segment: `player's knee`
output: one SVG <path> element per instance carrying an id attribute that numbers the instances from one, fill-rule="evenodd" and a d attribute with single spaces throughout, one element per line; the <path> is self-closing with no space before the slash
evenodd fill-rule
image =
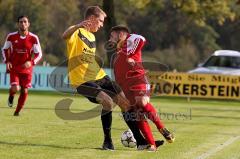
<path id="1" fill-rule="evenodd" d="M 107 110 L 112 110 L 113 106 L 114 108 L 114 103 L 111 97 L 104 92 L 100 92 L 97 97 L 98 98 L 96 98 L 99 103 L 102 104 L 104 109 Z"/>
<path id="2" fill-rule="evenodd" d="M 131 106 L 129 101 L 128 100 L 125 96 L 123 92 L 121 92 L 113 98 L 113 101 L 120 107 L 121 111 L 126 111 L 130 109 L 130 105 Z"/>
<path id="3" fill-rule="evenodd" d="M 28 88 L 22 88 L 21 91 L 21 93 L 23 93 L 27 94 L 28 92 Z"/>
<path id="4" fill-rule="evenodd" d="M 11 91 L 15 93 L 19 90 L 19 87 L 17 86 L 11 86 Z"/>
<path id="5" fill-rule="evenodd" d="M 148 104 L 146 103 L 149 103 L 149 97 L 145 96 L 140 96 L 142 97 L 136 97 L 136 102 L 139 107 L 143 107 Z"/>
<path id="6" fill-rule="evenodd" d="M 145 102 L 141 101 L 137 101 L 137 106 L 140 107 L 144 107 L 145 106 Z"/>
<path id="7" fill-rule="evenodd" d="M 104 99 L 104 101 L 102 103 L 103 107 L 105 110 L 109 110 L 109 111 L 113 109 L 114 105 L 114 103 L 112 99 L 111 98 L 109 99 Z"/>

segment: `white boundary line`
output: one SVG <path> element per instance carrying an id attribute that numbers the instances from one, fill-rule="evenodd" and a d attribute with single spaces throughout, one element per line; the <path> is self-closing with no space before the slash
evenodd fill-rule
<path id="1" fill-rule="evenodd" d="M 227 146 L 228 146 L 237 140 L 240 139 L 240 136 L 236 136 L 232 138 L 231 138 L 224 143 L 219 146 L 215 147 L 217 148 L 212 149 L 207 152 L 204 153 L 196 158 L 194 159 L 205 159 L 210 156 L 216 153 L 221 150 Z"/>

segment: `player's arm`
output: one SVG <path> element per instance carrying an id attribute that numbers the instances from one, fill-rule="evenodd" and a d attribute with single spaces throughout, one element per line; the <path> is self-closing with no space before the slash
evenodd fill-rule
<path id="1" fill-rule="evenodd" d="M 35 65 L 41 60 L 42 56 L 42 51 L 39 39 L 40 38 L 36 37 L 36 42 L 33 46 L 33 50 L 34 56 L 32 60 L 32 64 Z"/>
<path id="2" fill-rule="evenodd" d="M 11 61 L 10 63 L 10 58 L 11 50 L 10 50 L 12 46 L 12 44 L 9 38 L 9 36 L 7 36 L 6 40 L 2 49 L 3 62 L 7 64 L 6 65 L 7 72 L 11 70 L 12 66 Z"/>
<path id="3" fill-rule="evenodd" d="M 134 59 L 134 55 L 135 57 L 137 53 L 141 52 L 141 50 L 145 43 L 145 40 L 144 40 L 140 38 L 136 38 L 134 41 L 132 48 L 128 53 L 127 55 L 128 55 L 127 61 L 130 65 L 134 66 L 136 63 Z"/>
<path id="4" fill-rule="evenodd" d="M 62 34 L 62 38 L 66 40 L 67 39 L 69 39 L 74 32 L 78 29 L 82 27 L 87 28 L 89 27 L 89 20 L 85 20 L 83 21 L 78 24 L 71 26 L 65 30 L 66 31 Z"/>
<path id="5" fill-rule="evenodd" d="M 142 61 L 140 61 L 141 57 L 140 58 L 141 54 L 141 51 L 145 43 L 145 39 L 141 38 L 136 38 L 133 43 L 133 45 L 130 50 L 129 50 L 127 55 L 128 57 L 127 56 L 127 61 L 132 67 L 132 69 L 127 72 L 126 77 L 131 78 L 132 78 L 143 75 L 144 73 L 145 75 L 144 67 L 143 69 Z"/>
<path id="6" fill-rule="evenodd" d="M 42 57 L 42 52 L 40 43 L 38 38 L 36 35 L 36 38 L 32 48 L 33 58 L 32 57 L 31 61 L 26 61 L 23 65 L 24 68 L 28 68 L 32 66 L 37 64 L 40 60 Z"/>

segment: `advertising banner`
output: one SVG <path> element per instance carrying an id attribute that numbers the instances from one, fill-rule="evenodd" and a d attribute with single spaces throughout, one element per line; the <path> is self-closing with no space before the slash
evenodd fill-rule
<path id="1" fill-rule="evenodd" d="M 169 72 L 165 73 L 157 72 L 149 72 L 149 80 L 151 84 L 151 88 L 152 94 L 156 95 L 167 96 L 175 96 L 192 97 L 209 98 L 232 99 L 240 99 L 240 76 L 221 75 L 217 74 L 199 74 L 181 73 L 177 73 Z"/>

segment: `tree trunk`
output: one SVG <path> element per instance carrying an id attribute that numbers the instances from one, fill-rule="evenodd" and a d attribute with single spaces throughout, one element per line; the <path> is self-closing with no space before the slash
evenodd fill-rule
<path id="1" fill-rule="evenodd" d="M 107 15 L 107 18 L 106 16 L 104 24 L 105 36 L 106 40 L 108 40 L 109 36 L 109 32 L 112 27 L 116 25 L 116 20 L 114 14 L 114 0 L 103 0 L 103 9 Z M 106 51 L 108 60 L 108 64 L 106 65 L 110 66 L 111 60 L 110 62 L 111 58 L 111 57 L 114 52 L 115 51 L 109 50 L 108 51 L 105 47 Z"/>

